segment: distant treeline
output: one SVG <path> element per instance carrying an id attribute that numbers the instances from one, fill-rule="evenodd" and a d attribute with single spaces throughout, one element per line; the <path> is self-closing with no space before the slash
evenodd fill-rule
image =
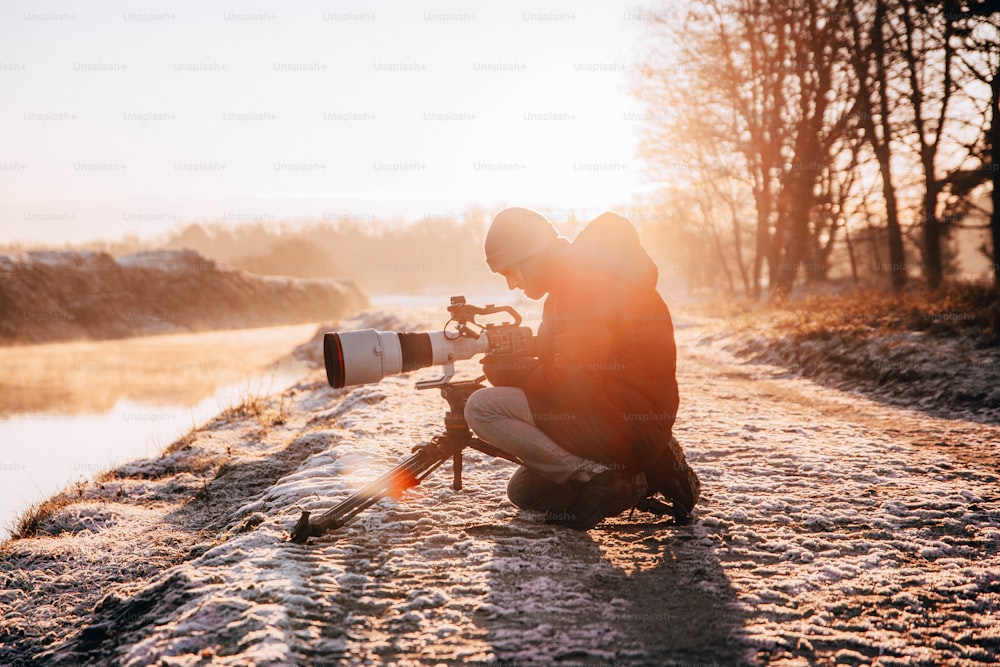
<path id="1" fill-rule="evenodd" d="M 485 284 L 491 275 L 483 259 L 483 226 L 480 221 L 433 218 L 410 224 L 377 223 L 347 219 L 279 225 L 263 223 L 252 223 L 235 226 L 220 224 L 189 224 L 166 239 L 165 247 L 174 249 L 191 248 L 230 267 L 264 275 L 281 275 L 299 277 L 349 277 L 366 291 L 387 292 L 411 292 L 443 285 Z"/>
<path id="2" fill-rule="evenodd" d="M 408 223 L 348 218 L 316 222 L 248 223 L 235 226 L 222 223 L 189 224 L 171 235 L 159 246 L 174 249 L 190 248 L 231 268 L 267 275 L 350 278 L 368 293 L 417 293 L 442 289 L 461 290 L 472 288 L 494 290 L 504 288 L 504 280 L 490 271 L 485 261 L 484 240 L 491 214 L 472 209 L 459 217 L 431 217 Z M 617 210 L 634 222 L 646 247 L 660 267 L 661 285 L 669 291 L 684 291 L 706 284 L 699 276 L 719 268 L 714 259 L 692 261 L 692 247 L 700 244 L 702 240 L 684 237 L 685 223 L 667 218 L 664 212 L 635 206 Z M 572 240 L 592 217 L 560 210 L 539 210 L 554 223 L 560 234 Z"/>
<path id="3" fill-rule="evenodd" d="M 262 275 L 304 278 L 347 278 L 368 294 L 495 292 L 504 288 L 504 279 L 490 272 L 484 258 L 483 241 L 493 212 L 471 209 L 459 215 L 429 216 L 411 223 L 380 219 L 356 213 L 333 219 L 244 222 L 209 221 L 189 223 L 159 238 L 143 239 L 132 236 L 116 241 L 87 243 L 72 249 L 105 252 L 115 257 L 158 249 L 192 250 L 226 268 Z M 635 204 L 615 209 L 634 223 L 643 243 L 659 267 L 661 290 L 668 299 L 694 292 L 741 293 L 751 286 L 750 249 L 736 244 L 735 239 L 748 242 L 749 224 L 738 211 L 733 217 L 713 217 L 727 201 L 697 187 L 684 195 L 675 189 L 644 205 Z M 888 285 L 892 269 L 885 230 L 873 224 L 850 232 L 840 228 L 829 242 L 829 253 L 805 265 L 798 278 L 823 283 L 836 290 L 855 284 L 866 286 Z M 539 208 L 563 236 L 572 239 L 598 213 Z M 949 257 L 960 249 L 957 236 L 949 247 Z M 694 194 L 705 199 L 705 209 L 694 205 Z M 919 271 L 919 264 L 910 260 L 903 270 Z M 774 272 L 786 271 L 791 267 L 777 263 Z M 822 261 L 823 270 L 811 270 Z M 9 251 L 22 251 L 26 248 L 10 247 Z"/>
<path id="4" fill-rule="evenodd" d="M 192 250 L 227 267 L 258 274 L 311 278 L 349 278 L 368 293 L 409 293 L 448 289 L 479 288 L 495 290 L 504 286 L 503 279 L 491 272 L 485 262 L 483 243 L 492 214 L 472 208 L 460 216 L 429 217 L 410 223 L 351 216 L 318 221 L 250 222 L 235 225 L 223 222 L 190 223 L 157 240 L 141 240 L 134 237 L 115 242 L 89 244 L 83 247 L 118 255 L 160 248 Z M 666 283 L 685 287 L 695 284 L 687 274 L 705 270 L 689 262 L 687 249 L 678 243 L 672 230 L 681 228 L 652 211 L 638 208 L 618 210 L 632 219 L 657 262 Z M 541 209 L 563 236 L 573 239 L 590 218 L 565 211 Z"/>
<path id="5" fill-rule="evenodd" d="M 483 244 L 491 214 L 474 208 L 459 216 L 428 217 L 409 224 L 357 215 L 318 221 L 250 222 L 235 224 L 219 221 L 190 223 L 161 238 L 148 240 L 128 237 L 120 241 L 88 244 L 82 248 L 110 253 L 115 256 L 156 249 L 192 250 L 228 268 L 263 275 L 305 278 L 348 278 L 369 294 L 453 291 L 503 290 L 504 280 L 491 272 L 485 262 Z M 740 292 L 741 268 L 733 256 L 732 236 L 722 235 L 720 226 L 706 226 L 698 210 L 686 209 L 681 198 L 669 197 L 655 205 L 623 207 L 615 210 L 629 218 L 639 231 L 642 242 L 659 266 L 661 290 L 669 297 L 695 292 Z M 862 284 L 875 285 L 888 282 L 886 235 L 857 233 L 858 258 L 856 270 Z M 572 240 L 596 213 L 579 214 L 562 210 L 539 209 L 556 227 L 560 234 Z M 830 255 L 831 272 L 823 278 L 834 283 L 849 282 L 850 270 L 844 244 L 839 244 Z"/>

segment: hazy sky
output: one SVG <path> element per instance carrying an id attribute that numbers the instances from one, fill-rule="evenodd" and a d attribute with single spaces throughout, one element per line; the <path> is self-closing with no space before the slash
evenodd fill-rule
<path id="1" fill-rule="evenodd" d="M 474 204 L 490 210 L 505 204 L 524 204 L 549 210 L 606 208 L 626 203 L 648 180 L 637 154 L 643 107 L 629 95 L 637 60 L 645 45 L 643 13 L 636 2 L 301 2 L 5 2 L 0 5 L 0 242 L 19 240 L 71 241 L 160 233 L 191 220 L 314 219 L 347 214 L 363 220 L 379 216 L 455 215 Z"/>

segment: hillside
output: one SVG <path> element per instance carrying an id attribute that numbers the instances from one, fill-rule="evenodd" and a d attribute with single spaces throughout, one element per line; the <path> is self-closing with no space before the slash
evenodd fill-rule
<path id="1" fill-rule="evenodd" d="M 161 250 L 135 253 L 116 258 L 104 252 L 43 251 L 0 255 L 0 343 L 38 343 L 86 338 L 107 339 L 144 335 L 267 326 L 329 319 L 366 307 L 369 299 L 351 280 L 303 279 L 256 275 L 241 271 L 232 271 L 190 250 Z"/>

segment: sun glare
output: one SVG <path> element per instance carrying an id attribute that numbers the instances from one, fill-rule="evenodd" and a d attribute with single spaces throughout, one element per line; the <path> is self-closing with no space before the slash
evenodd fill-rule
<path id="1" fill-rule="evenodd" d="M 332 12 L 317 3 L 259 14 L 259 21 L 199 5 L 176 10 L 175 19 L 127 21 L 84 11 L 57 27 L 31 21 L 14 34 L 11 21 L 0 22 L 7 55 L 31 70 L 5 70 L 6 108 L 21 124 L 7 139 L 0 190 L 0 239 L 67 243 L 90 238 L 149 237 L 195 220 L 220 220 L 228 224 L 322 218 L 339 209 L 384 218 L 416 219 L 428 213 L 516 203 L 549 208 L 608 208 L 625 204 L 644 181 L 637 155 L 640 109 L 628 92 L 640 26 L 617 6 L 567 4 L 541 12 L 530 2 L 501 7 L 452 4 L 431 11 L 403 3 L 380 6 L 378 12 Z M 6 13 L 31 10 L 16 3 Z M 42 38 L 58 27 L 59 40 Z"/>

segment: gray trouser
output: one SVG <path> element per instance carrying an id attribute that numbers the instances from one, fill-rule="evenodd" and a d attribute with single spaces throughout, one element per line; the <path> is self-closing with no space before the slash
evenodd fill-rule
<path id="1" fill-rule="evenodd" d="M 512 387 L 487 387 L 474 392 L 468 399 L 464 414 L 468 425 L 478 437 L 504 452 L 517 456 L 524 464 L 510 479 L 507 490 L 510 501 L 524 509 L 539 511 L 562 510 L 571 504 L 576 494 L 567 482 L 574 473 L 582 469 L 594 470 L 599 464 L 571 453 L 556 443 L 535 425 L 526 395 L 521 389 Z"/>

